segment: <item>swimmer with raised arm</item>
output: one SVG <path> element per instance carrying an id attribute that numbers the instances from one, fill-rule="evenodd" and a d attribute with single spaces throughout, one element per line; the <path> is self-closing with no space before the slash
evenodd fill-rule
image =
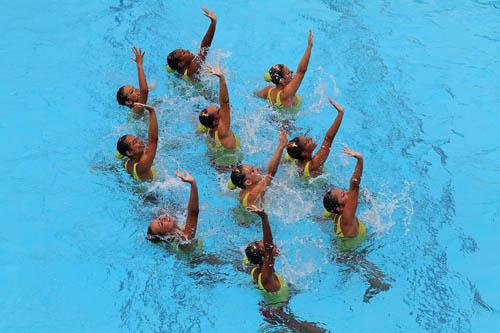
<path id="1" fill-rule="evenodd" d="M 261 308 L 261 312 L 267 320 L 273 323 L 278 323 L 286 326 L 294 332 L 324 332 L 326 331 L 307 321 L 298 320 L 286 307 L 290 298 L 290 292 L 288 286 L 284 281 L 275 271 L 274 267 L 275 257 L 280 255 L 273 241 L 273 237 L 268 217 L 265 211 L 255 206 L 249 206 L 247 209 L 260 217 L 262 221 L 262 225 L 263 239 L 249 244 L 245 250 L 245 262 L 252 266 L 251 273 L 250 271 L 252 281 L 257 287 L 263 296 L 265 306 Z"/>
<path id="2" fill-rule="evenodd" d="M 285 131 L 281 130 L 279 134 L 279 143 L 277 148 L 268 165 L 266 174 L 262 175 L 259 169 L 247 164 L 240 165 L 234 168 L 231 174 L 231 179 L 228 185 L 230 189 L 234 189 L 236 186 L 240 188 L 239 198 L 242 205 L 245 208 L 249 206 L 254 205 L 261 200 L 266 190 L 270 185 L 275 174 L 276 174 L 281 159 L 282 153 L 287 143 L 287 137 Z"/>
<path id="3" fill-rule="evenodd" d="M 143 111 L 143 107 L 140 107 L 139 104 L 134 104 L 136 103 L 147 104 L 149 90 L 145 74 L 143 68 L 143 62 L 144 52 L 140 49 L 133 47 L 132 49 L 134 53 L 135 57 L 130 58 L 136 63 L 137 67 L 138 76 L 139 84 L 139 89 L 138 89 L 131 85 L 127 85 L 120 87 L 117 93 L 116 97 L 119 104 L 127 106 L 135 112 L 139 113 Z"/>
<path id="4" fill-rule="evenodd" d="M 345 248 L 354 248 L 362 241 L 366 233 L 366 227 L 356 216 L 359 194 L 359 190 L 363 169 L 363 156 L 358 152 L 354 151 L 345 146 L 343 150 L 346 155 L 356 158 L 357 162 L 352 176 L 350 180 L 350 186 L 348 192 L 338 188 L 333 188 L 326 192 L 323 199 L 323 203 L 325 210 L 325 214 L 333 219 L 334 223 L 334 231 L 343 244 Z"/>
<path id="5" fill-rule="evenodd" d="M 145 145 L 142 139 L 129 134 L 121 136 L 117 143 L 117 148 L 116 157 L 126 159 L 124 166 L 128 173 L 132 175 L 134 179 L 138 181 L 153 180 L 157 178 L 156 172 L 153 167 L 153 162 L 156 154 L 158 141 L 158 126 L 155 108 L 151 106 L 140 103 L 134 103 L 134 107 L 142 108 L 146 109 L 149 113 L 148 143 Z"/>
<path id="6" fill-rule="evenodd" d="M 183 174 L 178 170 L 175 175 L 182 181 L 191 185 L 190 195 L 187 207 L 187 219 L 184 227 L 179 226 L 175 217 L 172 216 L 162 215 L 152 220 L 147 231 L 147 239 L 153 242 L 166 241 L 170 242 L 172 250 L 178 254 L 192 254 L 193 252 L 201 249 L 203 245 L 201 241 L 195 241 L 196 232 L 197 228 L 199 211 L 199 202 L 197 185 L 195 179 L 186 170 Z"/>
<path id="7" fill-rule="evenodd" d="M 341 124 L 344 113 L 344 109 L 342 106 L 331 99 L 329 99 L 330 104 L 338 111 L 337 115 L 334 121 L 328 130 L 321 146 L 317 153 L 313 157 L 313 153 L 317 145 L 312 138 L 301 135 L 296 137 L 287 143 L 287 157 L 295 160 L 305 179 L 318 176 L 321 172 L 323 166 L 329 155 L 331 146 Z"/>
<path id="8" fill-rule="evenodd" d="M 249 244 L 245 250 L 246 257 L 249 263 L 254 266 L 251 272 L 252 280 L 258 287 L 264 297 L 266 305 L 277 306 L 281 306 L 289 300 L 289 292 L 288 287 L 280 276 L 274 271 L 274 258 L 276 254 L 273 238 L 267 214 L 263 210 L 250 205 L 247 209 L 252 212 L 257 214 L 262 219 L 263 242 L 256 241 Z"/>
<path id="9" fill-rule="evenodd" d="M 203 7 L 202 8 L 205 16 L 206 16 L 212 21 L 201 43 L 199 52 L 196 56 L 188 50 L 180 49 L 176 49 L 169 54 L 167 58 L 167 71 L 176 73 L 187 79 L 195 79 L 201 68 L 205 60 L 213 39 L 216 27 L 216 20 L 217 22 L 216 14 Z"/>
<path id="10" fill-rule="evenodd" d="M 213 145 L 218 148 L 224 148 L 230 150 L 235 149 L 239 147 L 239 140 L 234 134 L 231 129 L 231 108 L 229 102 L 229 95 L 224 75 L 219 65 L 215 68 L 208 67 L 207 72 L 218 77 L 220 82 L 219 105 L 210 105 L 208 106 L 200 112 L 199 117 L 200 124 L 199 129 L 203 132 L 207 132 L 210 137 L 213 138 Z"/>
<path id="11" fill-rule="evenodd" d="M 307 70 L 313 44 L 313 35 L 312 31 L 309 31 L 308 40 L 308 45 L 304 54 L 297 68 L 295 75 L 293 73 L 286 65 L 281 64 L 277 64 L 271 67 L 265 75 L 266 81 L 272 82 L 275 86 L 267 86 L 261 90 L 254 93 L 255 96 L 267 99 L 269 104 L 279 107 L 291 107 L 300 104 L 301 100 L 300 96 L 296 96 L 297 90 L 298 90 Z"/>
<path id="12" fill-rule="evenodd" d="M 324 215 L 333 220 L 333 229 L 337 238 L 337 250 L 336 261 L 340 264 L 347 265 L 351 270 L 359 272 L 367 281 L 369 285 L 364 294 L 363 301 L 368 303 L 372 297 L 383 291 L 388 291 L 391 287 L 390 281 L 395 281 L 390 277 L 386 276 L 377 266 L 366 258 L 366 254 L 362 251 L 355 251 L 364 240 L 367 232 L 366 226 L 362 222 L 356 215 L 360 187 L 363 170 L 363 157 L 361 153 L 353 151 L 346 146 L 342 149 L 346 155 L 356 158 L 357 162 L 352 176 L 350 180 L 349 190 L 347 191 L 337 188 L 333 188 L 327 191 L 323 197 Z"/>

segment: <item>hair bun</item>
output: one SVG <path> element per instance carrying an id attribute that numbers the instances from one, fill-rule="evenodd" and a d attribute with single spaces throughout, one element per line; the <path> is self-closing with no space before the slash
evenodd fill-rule
<path id="1" fill-rule="evenodd" d="M 265 73 L 264 76 L 265 81 L 270 82 L 272 81 L 270 72 L 269 71 Z"/>
<path id="2" fill-rule="evenodd" d="M 236 188 L 236 185 L 233 183 L 231 179 L 230 179 L 227 184 L 228 189 L 233 190 L 237 189 Z"/>
<path id="3" fill-rule="evenodd" d="M 114 154 L 115 158 L 119 159 L 123 159 L 125 156 L 121 154 L 117 149 Z"/>

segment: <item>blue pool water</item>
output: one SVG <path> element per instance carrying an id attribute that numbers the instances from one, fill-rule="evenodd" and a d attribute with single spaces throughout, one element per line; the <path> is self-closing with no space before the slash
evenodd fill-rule
<path id="1" fill-rule="evenodd" d="M 308 130 L 318 142 L 335 116 L 326 99 L 330 95 L 345 106 L 346 113 L 326 167 L 327 173 L 307 186 L 298 180 L 293 166 L 282 164 L 265 200 L 275 238 L 283 254 L 277 261 L 277 270 L 293 287 L 290 309 L 296 317 L 336 332 L 493 332 L 500 323 L 499 203 L 500 1 L 251 1 L 164 2 L 160 1 L 23 1 L 3 4 L 4 37 L 1 50 L 3 112 L 0 123 L 3 156 L 0 196 L 2 219 L 0 241 L 0 332 L 118 331 L 143 332 L 272 332 L 281 328 L 265 321 L 259 312 L 260 296 L 245 274 L 234 269 L 246 243 L 262 237 L 259 223 L 243 225 L 234 210 L 237 196 L 224 186 L 229 175 L 212 169 L 204 139 L 194 135 L 197 113 L 211 98 L 164 72 L 165 56 L 178 46 L 195 50 L 209 23 L 199 8 L 203 5 L 218 13 L 218 26 L 208 63 L 221 62 L 227 76 L 233 110 L 234 131 L 240 136 L 246 161 L 264 167 L 276 144 L 279 122 L 287 117 L 293 136 Z M 115 92 L 124 83 L 138 84 L 134 65 L 130 59 L 132 45 L 144 49 L 147 80 L 158 83 L 149 100 L 158 102 L 160 141 L 156 164 L 162 175 L 160 181 L 142 187 L 134 183 L 113 157 L 117 137 L 128 132 L 146 135 L 145 119 L 136 119 L 116 103 Z M 321 195 L 328 184 L 347 186 L 354 164 L 340 152 L 345 143 L 365 155 L 362 197 L 358 212 L 372 235 L 354 260 L 340 260 L 332 241 L 331 226 L 319 218 L 322 212 Z M 208 253 L 220 257 L 221 265 L 185 262 L 145 240 L 147 224 L 163 209 L 182 218 L 189 190 L 173 176 L 178 167 L 189 170 L 199 182 L 201 209 L 198 233 Z M 295 115 L 283 115 L 250 95 L 265 84 L 261 76 L 272 63 L 286 63 L 294 70 L 305 48 L 308 28 L 314 30 L 315 38 L 309 70 L 299 92 L 305 102 Z M 364 303 L 363 298 L 372 277 L 392 286 Z M 159 203 L 153 204 L 143 200 L 147 192 L 157 194 Z M 206 85 L 217 90 L 216 82 L 205 77 Z"/>

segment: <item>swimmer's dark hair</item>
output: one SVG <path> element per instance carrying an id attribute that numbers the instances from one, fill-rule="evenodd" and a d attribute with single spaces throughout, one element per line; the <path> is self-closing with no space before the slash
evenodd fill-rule
<path id="1" fill-rule="evenodd" d="M 252 244 L 248 245 L 245 251 L 246 256 L 251 264 L 257 265 L 261 265 L 263 262 L 263 256 L 261 252 L 260 252 L 255 244 L 256 243 L 250 243 Z"/>
<path id="2" fill-rule="evenodd" d="M 244 183 L 246 179 L 246 177 L 244 173 L 243 172 L 243 167 L 242 165 L 238 165 L 234 168 L 233 169 L 231 175 L 231 180 L 234 185 L 242 189 L 246 188 L 245 187 Z"/>
<path id="3" fill-rule="evenodd" d="M 280 81 L 283 77 L 283 64 L 275 64 L 277 65 L 273 65 L 269 70 L 269 72 L 271 79 L 272 83 L 273 83 L 276 85 L 278 85 Z"/>
<path id="4" fill-rule="evenodd" d="M 150 241 L 154 243 L 157 243 L 163 241 L 163 239 L 159 236 L 155 234 L 152 233 L 151 227 L 148 227 L 146 238 L 149 242 Z"/>
<path id="5" fill-rule="evenodd" d="M 117 142 L 116 150 L 123 156 L 125 156 L 129 157 L 129 154 L 128 156 L 127 152 L 130 148 L 126 141 L 126 139 L 127 135 L 123 135 L 122 138 L 121 136 Z"/>
<path id="6" fill-rule="evenodd" d="M 339 203 L 336 199 L 331 196 L 331 192 L 332 188 L 325 193 L 325 194 L 323 198 L 323 205 L 326 210 L 331 213 L 338 214 L 339 214 L 338 208 L 340 207 Z"/>
<path id="7" fill-rule="evenodd" d="M 214 123 L 215 117 L 213 114 L 209 114 L 206 107 L 200 112 L 199 116 L 199 120 L 202 125 L 206 127 L 211 129 L 214 128 Z"/>
<path id="8" fill-rule="evenodd" d="M 128 100 L 128 98 L 124 91 L 125 86 L 123 86 L 119 88 L 116 95 L 117 100 L 120 105 L 127 105 L 126 103 Z"/>
<path id="9" fill-rule="evenodd" d="M 176 71 L 180 70 L 179 65 L 179 64 L 181 61 L 182 60 L 174 55 L 174 54 L 176 50 L 173 50 L 167 57 L 167 62 L 169 66 L 171 69 Z"/>
<path id="10" fill-rule="evenodd" d="M 288 155 L 294 159 L 301 161 L 303 160 L 303 156 L 302 154 L 304 150 L 300 143 L 299 138 L 300 137 L 295 137 L 294 139 L 290 140 L 287 146 L 287 151 Z"/>

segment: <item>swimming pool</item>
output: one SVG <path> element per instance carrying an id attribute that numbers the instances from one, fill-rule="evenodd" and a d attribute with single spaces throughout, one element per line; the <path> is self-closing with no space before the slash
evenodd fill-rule
<path id="1" fill-rule="evenodd" d="M 195 49 L 208 24 L 198 7 L 203 5 L 217 12 L 218 25 L 208 64 L 220 59 L 227 75 L 235 129 L 241 139 L 246 161 L 263 167 L 276 144 L 279 120 L 285 117 L 250 95 L 265 83 L 261 77 L 271 64 L 281 62 L 295 68 L 305 47 L 309 27 L 316 35 L 308 72 L 299 91 L 305 102 L 292 118 L 291 136 L 307 130 L 319 141 L 334 115 L 326 100 L 331 95 L 346 107 L 346 113 L 327 165 L 327 174 L 306 187 L 298 181 L 293 165 L 281 164 L 275 182 L 265 197 L 275 239 L 282 252 L 276 269 L 294 287 L 290 307 L 296 316 L 333 331 L 378 332 L 491 332 L 500 323 L 498 244 L 499 151 L 500 59 L 499 1 L 415 1 L 402 4 L 395 1 L 338 1 L 284 2 L 209 1 L 199 5 L 177 1 L 55 2 L 4 3 L 6 29 L 4 47 L 0 48 L 4 77 L 1 93 L 6 101 L 0 124 L 6 159 L 1 167 L 3 178 L 0 196 L 2 202 L 0 331 L 142 331 L 149 332 L 272 331 L 278 328 L 264 321 L 259 311 L 260 296 L 246 275 L 234 269 L 246 243 L 261 237 L 259 224 L 242 225 L 233 211 L 238 202 L 225 185 L 228 175 L 216 172 L 209 164 L 208 150 L 202 138 L 193 136 L 197 112 L 210 102 L 196 90 L 164 72 L 165 54 L 177 47 Z M 124 173 L 113 157 L 117 137 L 126 132 L 145 134 L 144 119 L 134 119 L 114 100 L 117 87 L 128 82 L 136 84 L 135 67 L 129 58 L 132 45 L 144 48 L 147 79 L 158 83 L 149 100 L 158 101 L 160 136 L 157 164 L 163 175 L 160 181 L 140 188 Z M 364 258 L 352 264 L 338 260 L 329 227 L 317 217 L 322 214 L 321 194 L 326 184 L 347 184 L 354 164 L 340 153 L 344 143 L 364 153 L 363 199 L 358 211 L 373 235 L 364 246 Z M 173 174 L 178 166 L 189 170 L 199 181 L 201 208 L 199 232 L 207 251 L 220 257 L 224 265 L 188 264 L 145 240 L 147 224 L 160 207 L 181 215 L 189 193 Z M 369 278 L 380 275 L 392 287 L 363 302 Z M 159 205 L 143 201 L 147 190 L 158 194 Z"/>

